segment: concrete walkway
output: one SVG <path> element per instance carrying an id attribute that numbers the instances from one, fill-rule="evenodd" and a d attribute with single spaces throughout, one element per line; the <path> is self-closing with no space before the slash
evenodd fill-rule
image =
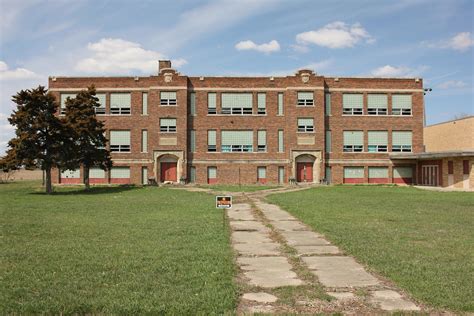
<path id="1" fill-rule="evenodd" d="M 243 277 L 249 286 L 253 286 L 260 290 L 277 288 L 283 286 L 301 286 L 309 282 L 303 280 L 294 272 L 294 268 L 283 252 L 281 247 L 290 247 L 322 285 L 327 293 L 341 302 L 356 300 L 357 304 L 361 304 L 376 311 L 417 311 L 421 309 L 397 289 L 367 272 L 365 268 L 351 257 L 344 254 L 321 235 L 313 231 L 290 214 L 277 206 L 263 202 L 260 194 L 251 194 L 250 203 L 235 204 L 227 213 L 232 231 L 232 244 L 238 255 L 237 261 L 242 271 Z M 262 290 L 243 294 L 242 301 L 253 301 L 252 308 L 240 310 L 245 313 L 260 312 L 273 312 L 272 305 L 278 303 L 278 297 Z M 356 294 L 362 290 L 367 295 L 361 296 Z M 252 212 L 251 202 L 256 206 L 256 210 Z"/>

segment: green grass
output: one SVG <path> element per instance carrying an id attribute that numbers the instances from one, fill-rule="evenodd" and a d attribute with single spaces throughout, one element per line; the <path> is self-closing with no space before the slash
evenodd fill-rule
<path id="1" fill-rule="evenodd" d="M 227 192 L 255 192 L 255 191 L 271 189 L 277 188 L 280 186 L 264 185 L 241 185 L 243 186 L 235 185 L 202 185 L 199 187 L 206 188 L 216 191 Z"/>
<path id="2" fill-rule="evenodd" d="M 268 196 L 270 201 L 281 206 L 309 225 L 373 270 L 388 278 L 407 291 L 415 298 L 431 306 L 458 311 L 474 312 L 474 194 L 461 192 L 434 192 L 405 187 L 358 186 L 334 186 Z"/>
<path id="3" fill-rule="evenodd" d="M 222 212 L 214 208 L 214 196 L 164 188 L 102 187 L 95 188 L 89 193 L 82 192 L 80 188 L 62 188 L 52 196 L 43 195 L 37 183 L 25 182 L 0 185 L 0 241 L 0 314 L 21 313 L 71 314 L 76 313 L 135 314 L 139 313 L 194 314 L 220 314 L 235 310 L 238 294 L 233 282 L 235 271 L 233 253 L 229 244 L 228 227 L 223 225 Z"/>

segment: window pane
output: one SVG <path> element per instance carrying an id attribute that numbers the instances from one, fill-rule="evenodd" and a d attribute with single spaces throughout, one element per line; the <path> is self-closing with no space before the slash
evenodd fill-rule
<path id="1" fill-rule="evenodd" d="M 253 144 L 253 131 L 222 131 L 222 145 L 248 145 L 252 146 Z"/>
<path id="2" fill-rule="evenodd" d="M 343 94 L 343 107 L 346 108 L 363 108 L 363 95 L 361 94 Z"/>
<path id="3" fill-rule="evenodd" d="M 229 108 L 252 108 L 252 94 L 250 93 L 222 93 L 221 97 L 222 101 L 222 107 Z"/>

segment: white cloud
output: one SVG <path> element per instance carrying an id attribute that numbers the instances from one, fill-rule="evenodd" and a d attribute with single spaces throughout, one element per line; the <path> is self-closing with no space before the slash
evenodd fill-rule
<path id="1" fill-rule="evenodd" d="M 296 40 L 298 44 L 303 45 L 315 44 L 316 45 L 326 47 L 333 49 L 341 48 L 354 47 L 358 42 L 364 41 L 369 44 L 375 42 L 375 39 L 358 23 L 354 24 L 350 26 L 344 22 L 336 21 L 325 26 L 317 30 L 300 33 L 296 35 Z"/>
<path id="2" fill-rule="evenodd" d="M 474 38 L 470 32 L 461 32 L 448 39 L 442 40 L 435 42 L 426 41 L 422 42 L 422 45 L 431 48 L 451 49 L 463 52 L 468 50 L 470 47 L 474 46 Z"/>
<path id="3" fill-rule="evenodd" d="M 201 5 L 192 6 L 187 10 L 180 14 L 174 19 L 175 23 L 162 29 L 153 29 L 153 34 L 150 36 L 155 44 L 159 45 L 168 51 L 173 51 L 184 45 L 189 45 L 190 42 L 198 42 L 202 38 L 211 36 L 241 22 L 246 19 L 269 12 L 280 5 L 282 1 L 276 0 L 241 0 L 237 1 L 233 0 L 213 0 L 205 2 Z"/>
<path id="4" fill-rule="evenodd" d="M 23 68 L 18 68 L 11 70 L 10 70 L 8 66 L 4 61 L 0 61 L 0 80 L 11 80 L 32 79 L 37 78 L 40 76 L 39 75 L 27 69 Z"/>
<path id="5" fill-rule="evenodd" d="M 155 73 L 157 70 L 157 60 L 167 58 L 164 54 L 155 51 L 143 49 L 139 43 L 127 41 L 122 39 L 104 38 L 99 41 L 94 43 L 89 43 L 87 47 L 92 54 L 92 56 L 81 60 L 76 64 L 75 69 L 82 72 L 91 73 L 121 74 L 134 72 L 138 71 L 142 73 Z M 185 59 L 180 58 L 175 60 L 174 66 L 179 67 L 187 63 Z"/>
<path id="6" fill-rule="evenodd" d="M 416 68 L 412 68 L 405 66 L 398 66 L 385 65 L 372 70 L 371 75 L 378 77 L 412 77 L 421 75 L 425 71 L 430 68 L 427 66 L 420 66 Z"/>
<path id="7" fill-rule="evenodd" d="M 462 81 L 458 80 L 449 80 L 437 85 L 437 88 L 442 89 L 455 89 L 464 88 L 468 86 L 468 84 Z"/>
<path id="8" fill-rule="evenodd" d="M 280 50 L 280 46 L 277 40 L 271 40 L 271 41 L 267 43 L 257 44 L 250 40 L 245 40 L 247 41 L 242 41 L 236 44 L 235 47 L 238 50 L 254 50 L 260 52 L 262 52 L 268 54 L 274 52 L 276 52 Z"/>

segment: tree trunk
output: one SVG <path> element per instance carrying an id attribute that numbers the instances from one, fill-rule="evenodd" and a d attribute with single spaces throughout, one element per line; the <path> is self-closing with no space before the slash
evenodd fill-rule
<path id="1" fill-rule="evenodd" d="M 84 165 L 83 170 L 83 182 L 85 186 L 85 190 L 89 190 L 90 188 L 90 182 L 89 173 L 90 169 L 89 167 Z"/>
<path id="2" fill-rule="evenodd" d="M 45 171 L 45 180 L 46 192 L 47 194 L 51 194 L 53 192 L 52 187 L 51 171 L 51 167 L 47 167 Z"/>

